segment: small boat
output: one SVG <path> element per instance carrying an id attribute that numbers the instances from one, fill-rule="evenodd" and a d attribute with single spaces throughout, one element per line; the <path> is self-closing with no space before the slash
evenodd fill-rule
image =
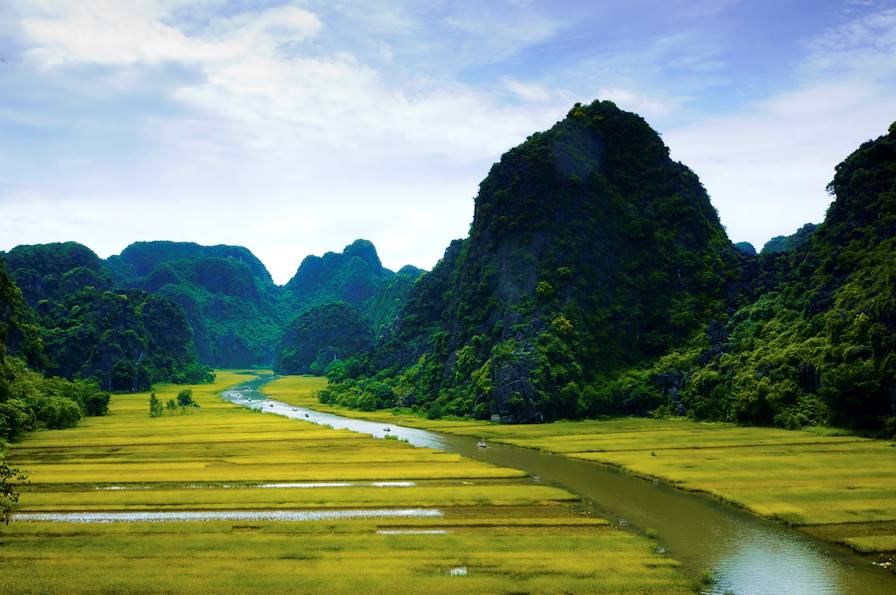
<path id="1" fill-rule="evenodd" d="M 310 417 L 308 413 L 306 413 L 304 414 L 306 418 Z"/>
<path id="2" fill-rule="evenodd" d="M 483 440 L 479 440 L 481 441 L 478 441 L 477 446 L 479 448 L 485 448 L 487 447 L 487 443 Z"/>
<path id="3" fill-rule="evenodd" d="M 382 430 L 385 432 L 389 432 L 392 430 L 388 427 L 386 427 Z"/>
<path id="4" fill-rule="evenodd" d="M 298 409 L 296 408 L 292 408 L 292 411 L 298 411 Z"/>

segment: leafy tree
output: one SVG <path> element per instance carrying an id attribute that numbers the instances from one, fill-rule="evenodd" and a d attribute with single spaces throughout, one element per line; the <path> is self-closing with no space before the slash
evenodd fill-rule
<path id="1" fill-rule="evenodd" d="M 179 392 L 177 396 L 177 401 L 178 405 L 182 408 L 193 406 L 197 406 L 193 399 L 192 393 L 192 389 L 184 389 Z"/>
<path id="2" fill-rule="evenodd" d="M 158 398 L 155 392 L 153 391 L 150 396 L 149 402 L 150 412 L 150 417 L 154 418 L 163 416 L 163 407 L 162 403 Z"/>
<path id="3" fill-rule="evenodd" d="M 7 526 L 12 518 L 12 514 L 18 502 L 19 496 L 19 488 L 27 481 L 27 476 L 17 468 L 12 467 L 4 460 L 0 460 L 0 520 Z"/>

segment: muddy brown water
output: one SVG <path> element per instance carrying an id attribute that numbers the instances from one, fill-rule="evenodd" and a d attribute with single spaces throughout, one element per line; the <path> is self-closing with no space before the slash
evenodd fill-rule
<path id="1" fill-rule="evenodd" d="M 846 548 L 821 541 L 780 524 L 725 504 L 705 495 L 681 490 L 664 483 L 646 480 L 607 466 L 511 445 L 491 444 L 486 448 L 477 448 L 477 439 L 345 417 L 270 400 L 258 390 L 270 377 L 245 383 L 223 392 L 223 398 L 243 406 L 312 423 L 359 432 L 380 438 L 394 436 L 415 446 L 445 451 L 501 466 L 523 470 L 535 481 L 563 487 L 585 499 L 595 515 L 611 520 L 624 530 L 650 533 L 668 555 L 680 561 L 686 574 L 696 578 L 706 571 L 711 572 L 714 580 L 704 593 L 749 595 L 770 594 L 896 594 L 896 576 Z"/>

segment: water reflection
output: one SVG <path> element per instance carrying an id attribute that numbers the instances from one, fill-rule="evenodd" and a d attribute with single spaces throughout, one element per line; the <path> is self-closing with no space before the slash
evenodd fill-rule
<path id="1" fill-rule="evenodd" d="M 436 509 L 420 509 L 361 509 L 302 511 L 279 510 L 237 511 L 182 511 L 160 512 L 150 511 L 128 512 L 81 512 L 59 513 L 19 513 L 14 515 L 15 521 L 36 522 L 102 523 L 169 522 L 228 521 L 309 521 L 359 519 L 424 518 L 442 517 L 442 512 Z"/>

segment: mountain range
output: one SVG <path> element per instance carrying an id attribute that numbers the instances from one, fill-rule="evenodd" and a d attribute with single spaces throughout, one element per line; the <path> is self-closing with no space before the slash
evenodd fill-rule
<path id="1" fill-rule="evenodd" d="M 177 242 L 137 242 L 106 261 L 76 242 L 16 247 L 4 256 L 12 295 L 20 291 L 22 303 L 3 315 L 6 350 L 47 374 L 95 379 L 107 390 L 135 390 L 160 380 L 196 380 L 208 375 L 206 366 L 235 367 L 272 364 L 282 373 L 327 373 L 331 382 L 321 399 L 355 407 L 406 407 L 435 418 L 445 414 L 526 422 L 615 414 L 670 415 L 794 427 L 839 424 L 876 431 L 896 424 L 896 131 L 862 145 L 839 165 L 828 189 L 834 198 L 824 222 L 769 241 L 758 254 L 751 244 L 732 244 L 696 173 L 670 158 L 668 147 L 644 119 L 604 100 L 575 105 L 563 120 L 505 153 L 480 184 L 469 237 L 453 241 L 431 273 L 408 266 L 394 272 L 384 268 L 372 243 L 358 239 L 343 250 L 305 258 L 288 284 L 277 286 L 262 263 L 245 247 Z"/>

